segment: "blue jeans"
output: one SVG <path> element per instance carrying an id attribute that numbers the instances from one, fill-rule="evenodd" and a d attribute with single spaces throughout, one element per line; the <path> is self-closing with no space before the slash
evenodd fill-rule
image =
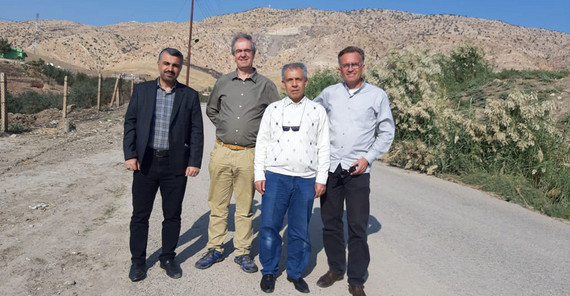
<path id="1" fill-rule="evenodd" d="M 266 171 L 266 178 L 265 193 L 262 198 L 261 211 L 260 250 L 259 258 L 263 268 L 262 274 L 277 274 L 282 250 L 282 239 L 280 235 L 286 211 L 288 215 L 287 246 L 287 275 L 295 279 L 300 278 L 302 272 L 309 263 L 311 248 L 308 227 L 312 212 L 315 192 L 315 178 L 304 178 L 284 175 Z"/>

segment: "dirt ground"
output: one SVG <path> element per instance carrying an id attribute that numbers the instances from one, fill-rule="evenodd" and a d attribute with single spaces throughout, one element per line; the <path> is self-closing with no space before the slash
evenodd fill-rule
<path id="1" fill-rule="evenodd" d="M 181 263 L 184 273 L 180 280 L 170 280 L 159 266 L 161 209 L 158 196 L 151 219 L 147 259 L 148 278 L 138 283 L 132 283 L 128 278 L 130 259 L 128 246 L 132 175 L 124 169 L 122 150 L 123 120 L 125 105 L 116 110 L 97 112 L 93 110 L 73 111 L 69 115 L 75 129 L 67 134 L 56 128 L 37 128 L 30 132 L 0 137 L 0 250 L 0 295 L 242 295 L 259 295 L 260 273 L 246 275 L 233 261 L 232 224 L 234 205 L 230 206 L 230 234 L 226 243 L 225 260 L 206 270 L 194 269 L 194 263 L 202 254 L 207 241 L 208 206 L 207 195 L 209 180 L 207 172 L 208 154 L 212 148 L 215 139 L 208 121 L 202 170 L 198 177 L 189 180 L 185 197 L 177 259 Z M 323 251 L 316 250 L 310 264 L 311 275 L 306 278 L 313 290 L 317 289 L 315 282 L 327 269 Z M 312 295 L 348 295 L 346 282 L 322 291 L 312 291 Z M 282 275 L 278 280 L 275 295 L 290 295 L 295 291 Z M 259 228 L 259 206 L 260 196 L 256 194 L 254 205 L 254 229 Z M 313 233 L 320 233 L 320 217 L 312 221 Z M 259 241 L 255 238 L 251 253 L 257 258 Z M 61 114 L 55 114 L 52 120 L 59 120 Z"/>
<path id="2" fill-rule="evenodd" d="M 121 146 L 122 110 L 106 112 L 84 121 L 74 120 L 77 130 L 64 134 L 56 128 L 41 128 L 29 133 L 0 138 L 0 230 L 0 273 L 3 280 L 0 289 L 1 295 L 84 295 L 90 288 L 103 286 L 110 282 L 106 271 L 116 264 L 124 265 L 123 254 L 126 240 L 106 239 L 113 233 L 122 232 L 127 233 L 127 226 L 123 220 L 130 213 L 117 211 L 127 211 L 129 178 L 122 170 L 122 159 L 117 149 Z M 60 120 L 58 116 L 51 120 Z"/>

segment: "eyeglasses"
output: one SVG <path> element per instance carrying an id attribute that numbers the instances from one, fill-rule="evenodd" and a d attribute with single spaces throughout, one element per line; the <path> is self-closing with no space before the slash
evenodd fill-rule
<path id="1" fill-rule="evenodd" d="M 342 64 L 341 67 L 345 70 L 347 70 L 351 68 L 351 67 L 356 70 L 360 69 L 362 65 L 361 63 L 350 63 L 348 64 Z"/>
<path id="2" fill-rule="evenodd" d="M 242 53 L 251 54 L 253 51 L 250 49 L 238 49 L 234 51 L 234 55 L 238 55 Z"/>
<path id="3" fill-rule="evenodd" d="M 283 131 L 287 131 L 292 130 L 294 132 L 298 132 L 300 130 L 300 126 L 282 126 Z"/>

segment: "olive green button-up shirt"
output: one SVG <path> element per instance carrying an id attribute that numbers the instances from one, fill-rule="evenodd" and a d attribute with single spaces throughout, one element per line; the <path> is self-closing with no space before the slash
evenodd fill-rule
<path id="1" fill-rule="evenodd" d="M 243 80 L 238 77 L 237 70 L 220 77 L 216 82 L 207 104 L 206 113 L 216 128 L 216 138 L 224 143 L 237 145 L 247 147 L 254 147 L 261 119 L 266 108 L 271 103 L 279 100 L 279 95 L 275 84 L 265 77 L 259 74 L 255 71 L 248 79 Z"/>

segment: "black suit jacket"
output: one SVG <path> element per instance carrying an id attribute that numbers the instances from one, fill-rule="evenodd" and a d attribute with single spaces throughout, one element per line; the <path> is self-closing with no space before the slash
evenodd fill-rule
<path id="1" fill-rule="evenodd" d="M 176 86 L 172 112 L 170 120 L 169 137 L 169 158 L 170 166 L 175 174 L 184 174 L 188 166 L 200 168 L 203 154 L 203 125 L 201 108 L 198 93 L 193 89 L 177 82 Z M 142 169 L 145 165 L 143 157 L 149 143 L 151 127 L 155 109 L 157 90 L 157 80 L 136 84 L 125 116 L 123 147 L 125 160 L 137 158 Z"/>

